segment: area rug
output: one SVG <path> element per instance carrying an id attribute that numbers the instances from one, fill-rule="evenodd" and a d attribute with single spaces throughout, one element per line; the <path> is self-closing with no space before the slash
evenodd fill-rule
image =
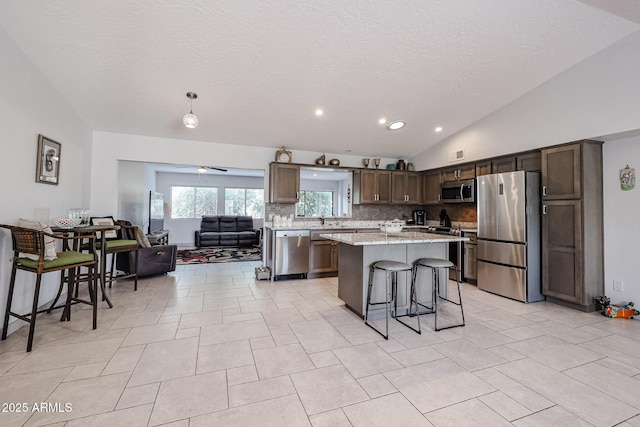
<path id="1" fill-rule="evenodd" d="M 261 261 L 261 247 L 213 247 L 211 248 L 187 249 L 178 250 L 177 261 L 177 265 L 194 264 L 214 263 L 225 262 L 252 261 Z"/>

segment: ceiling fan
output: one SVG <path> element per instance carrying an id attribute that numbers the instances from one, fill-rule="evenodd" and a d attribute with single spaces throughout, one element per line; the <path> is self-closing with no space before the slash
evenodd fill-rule
<path id="1" fill-rule="evenodd" d="M 207 171 L 208 170 L 215 170 L 223 172 L 227 172 L 228 170 L 223 168 L 207 166 L 200 165 L 202 166 L 178 166 L 178 168 L 191 168 L 195 167 L 199 173 L 203 173 Z"/>
<path id="2" fill-rule="evenodd" d="M 215 167 L 207 166 L 198 166 L 198 170 L 201 172 L 203 172 L 207 170 L 215 170 L 223 172 L 227 172 L 228 170 L 224 168 Z"/>

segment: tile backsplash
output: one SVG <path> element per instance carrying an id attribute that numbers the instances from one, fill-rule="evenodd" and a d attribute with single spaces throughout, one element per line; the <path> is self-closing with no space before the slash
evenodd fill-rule
<path id="1" fill-rule="evenodd" d="M 386 220 L 399 219 L 404 220 L 412 218 L 414 209 L 424 209 L 424 207 L 419 205 L 352 205 L 352 217 L 347 219 L 364 221 L 371 220 Z M 288 216 L 295 213 L 295 204 L 288 204 L 266 203 L 265 208 L 266 221 L 273 215 L 283 215 Z M 297 219 L 304 220 L 302 217 Z"/>
<path id="2" fill-rule="evenodd" d="M 363 204 L 363 205 L 352 205 L 352 218 L 348 218 L 349 220 L 360 221 L 373 221 L 399 219 L 404 220 L 412 218 L 414 209 L 421 209 L 425 210 L 427 219 L 430 223 L 439 221 L 440 210 L 445 209 L 452 222 L 457 223 L 477 223 L 477 217 L 476 206 L 473 204 L 453 204 L 429 206 L 413 205 L 385 205 Z M 274 215 L 281 215 L 288 216 L 295 213 L 295 204 L 288 204 L 266 203 L 265 208 L 267 221 Z M 296 220 L 305 221 L 304 217 Z"/>

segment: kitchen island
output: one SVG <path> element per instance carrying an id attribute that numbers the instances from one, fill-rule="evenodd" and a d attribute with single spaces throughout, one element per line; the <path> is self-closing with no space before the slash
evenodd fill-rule
<path id="1" fill-rule="evenodd" d="M 376 261 L 389 260 L 411 264 L 418 259 L 426 257 L 448 259 L 448 244 L 452 242 L 462 242 L 470 240 L 464 237 L 418 232 L 403 232 L 395 234 L 378 232 L 379 233 L 345 233 L 321 234 L 321 237 L 339 242 L 338 283 L 338 297 L 344 301 L 347 307 L 362 317 L 365 313 L 369 271 L 370 265 Z M 409 272 L 399 272 L 398 277 L 397 296 L 398 314 L 405 314 L 409 307 L 409 295 L 411 279 Z M 427 303 L 431 302 L 430 288 L 431 276 L 421 269 L 417 279 L 421 283 L 417 287 L 418 301 Z M 372 301 L 385 301 L 385 274 L 377 273 L 374 280 Z M 371 307 L 369 315 L 372 318 L 384 317 L 384 308 L 375 308 Z M 447 296 L 447 274 L 441 274 L 441 295 Z"/>

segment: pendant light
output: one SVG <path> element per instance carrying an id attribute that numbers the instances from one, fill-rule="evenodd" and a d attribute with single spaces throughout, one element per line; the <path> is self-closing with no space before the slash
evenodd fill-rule
<path id="1" fill-rule="evenodd" d="M 194 113 L 193 115 L 192 106 L 193 100 L 197 98 L 197 94 L 193 92 L 187 92 L 186 96 L 190 99 L 191 107 L 189 113 L 184 115 L 183 120 L 183 124 L 188 128 L 192 128 L 192 129 L 197 127 L 199 123 L 198 117 Z"/>

